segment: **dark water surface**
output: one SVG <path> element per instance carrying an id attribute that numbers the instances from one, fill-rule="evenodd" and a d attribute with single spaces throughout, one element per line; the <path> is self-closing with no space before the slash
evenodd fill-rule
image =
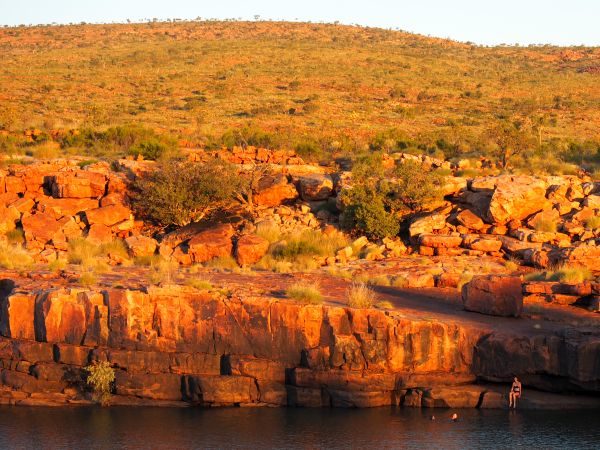
<path id="1" fill-rule="evenodd" d="M 261 408 L 251 409 L 229 408 L 221 409 L 117 408 L 48 408 L 0 407 L 0 448 L 39 449 L 115 449 L 240 448 L 442 448 L 447 449 L 496 448 L 537 448 L 600 449 L 600 412 L 578 411 L 557 412 L 476 410 L 459 411 L 460 421 L 453 424 L 449 419 L 451 410 L 425 410 L 382 408 L 359 410 Z M 428 419 L 434 413 L 437 419 L 434 423 Z"/>

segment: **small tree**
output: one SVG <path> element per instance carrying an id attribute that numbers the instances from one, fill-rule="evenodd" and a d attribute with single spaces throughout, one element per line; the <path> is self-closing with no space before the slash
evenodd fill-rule
<path id="1" fill-rule="evenodd" d="M 397 235 L 400 228 L 400 222 L 406 215 L 423 210 L 437 200 L 443 199 L 441 188 L 444 178 L 436 172 L 427 169 L 417 162 L 407 161 L 388 170 L 383 167 L 380 155 L 373 155 L 357 161 L 352 171 L 351 187 L 343 191 L 341 197 L 342 204 L 346 207 L 344 213 L 345 223 L 373 237 L 380 238 Z"/>
<path id="2" fill-rule="evenodd" d="M 166 162 L 162 164 L 151 174 L 136 183 L 137 193 L 134 199 L 134 205 L 141 214 L 164 226 L 173 225 L 184 226 L 192 222 L 200 220 L 213 210 L 221 206 L 233 197 L 234 193 L 238 190 L 239 180 L 230 164 L 216 159 L 203 164 L 184 162 Z"/>
<path id="3" fill-rule="evenodd" d="M 115 372 L 108 361 L 104 361 L 100 362 L 95 362 L 84 369 L 88 372 L 87 381 L 86 379 L 87 385 L 93 390 L 93 398 L 103 406 L 107 406 L 110 402 L 112 388 L 115 378 Z"/>
<path id="4" fill-rule="evenodd" d="M 524 152 L 530 147 L 530 139 L 528 135 L 522 128 L 519 122 L 504 121 L 487 131 L 487 136 L 497 147 L 496 155 L 503 169 L 508 168 L 510 160 L 513 156 Z"/>
<path id="5" fill-rule="evenodd" d="M 392 209 L 399 212 L 407 212 L 412 213 L 421 211 L 437 201 L 441 200 L 443 196 L 441 191 L 444 181 L 444 177 L 434 170 L 428 170 L 423 165 L 416 162 L 408 160 L 396 166 L 392 172 L 393 179 L 389 185 Z"/>

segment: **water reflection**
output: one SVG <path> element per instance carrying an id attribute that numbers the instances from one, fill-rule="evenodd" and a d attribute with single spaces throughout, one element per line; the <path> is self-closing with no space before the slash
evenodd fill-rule
<path id="1" fill-rule="evenodd" d="M 441 449 L 538 447 L 547 448 L 597 448 L 600 441 L 600 428 L 592 426 L 600 421 L 600 412 L 568 412 L 498 411 L 458 410 L 459 421 L 455 423 L 450 420 L 452 410 L 427 410 L 391 408 L 382 408 L 363 410 L 239 408 L 215 409 L 103 408 L 70 408 L 64 409 L 0 407 L 0 448 L 50 448 L 57 449 L 92 448 L 162 449 L 189 448 L 413 448 Z M 431 413 L 436 415 L 436 421 L 430 421 Z"/>

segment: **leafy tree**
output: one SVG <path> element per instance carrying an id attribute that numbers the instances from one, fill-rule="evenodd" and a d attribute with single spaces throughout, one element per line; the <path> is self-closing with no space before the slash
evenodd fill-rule
<path id="1" fill-rule="evenodd" d="M 239 188 L 239 181 L 231 165 L 223 161 L 215 159 L 203 164 L 195 164 L 187 162 L 164 162 L 151 174 L 141 179 L 136 183 L 137 193 L 134 199 L 135 208 L 143 215 L 164 226 L 172 225 L 183 226 L 195 221 L 200 220 L 213 210 L 223 205 L 230 200 Z"/>
<path id="2" fill-rule="evenodd" d="M 419 163 L 412 161 L 406 161 L 396 166 L 392 171 L 393 181 L 389 185 L 389 193 L 391 208 L 396 211 L 413 213 L 421 211 L 431 204 L 442 199 L 441 188 L 444 182 L 444 177 L 439 174 L 439 172 L 427 170 Z"/>
<path id="3" fill-rule="evenodd" d="M 115 378 L 115 372 L 108 361 L 104 361 L 100 362 L 96 362 L 86 367 L 85 369 L 88 373 L 86 383 L 92 388 L 94 399 L 102 405 L 105 406 L 109 404 L 111 395 L 112 388 Z"/>
<path id="4" fill-rule="evenodd" d="M 411 161 L 406 161 L 392 168 L 384 168 L 380 154 L 375 154 L 369 157 L 358 160 L 353 167 L 351 183 L 351 187 L 343 191 L 341 197 L 342 203 L 345 207 L 344 215 L 346 224 L 355 228 L 372 237 L 381 238 L 398 234 L 401 221 L 408 215 L 423 210 L 433 202 L 442 198 L 441 186 L 443 182 L 443 177 L 434 171 L 427 170 L 421 164 Z"/>
<path id="5" fill-rule="evenodd" d="M 505 169 L 508 168 L 510 160 L 513 156 L 524 153 L 530 148 L 530 138 L 519 121 L 503 121 L 487 130 L 487 136 L 497 147 L 495 155 L 500 163 L 501 167 Z"/>

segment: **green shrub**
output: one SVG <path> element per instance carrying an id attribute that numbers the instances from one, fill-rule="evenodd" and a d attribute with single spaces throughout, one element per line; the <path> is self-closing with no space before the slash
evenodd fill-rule
<path id="1" fill-rule="evenodd" d="M 203 218 L 210 212 L 231 200 L 239 185 L 239 180 L 230 164 L 215 159 L 205 164 L 176 163 L 174 162 L 161 164 L 155 171 L 137 182 L 135 187 L 137 193 L 134 197 L 134 206 L 139 214 L 164 226 L 172 225 L 183 226 Z"/>
<path id="2" fill-rule="evenodd" d="M 366 284 L 362 283 L 353 283 L 347 291 L 347 301 L 349 306 L 353 308 L 371 308 L 376 300 L 376 296 L 373 290 L 370 289 Z"/>
<path id="3" fill-rule="evenodd" d="M 102 131 L 85 128 L 79 130 L 75 133 L 68 134 L 61 139 L 60 144 L 64 149 L 75 149 L 77 153 L 83 153 L 88 155 L 102 157 L 106 156 L 115 157 L 123 157 L 129 154 L 141 154 L 147 159 L 157 159 L 162 156 L 172 155 L 176 153 L 176 140 L 169 136 L 157 134 L 154 130 L 138 125 L 124 125 L 115 127 Z"/>
<path id="4" fill-rule="evenodd" d="M 557 231 L 557 225 L 555 220 L 542 218 L 536 222 L 534 227 L 536 231 L 545 232 L 550 232 L 552 233 Z"/>
<path id="5" fill-rule="evenodd" d="M 586 219 L 585 218 L 584 224 L 586 229 L 591 230 L 595 230 L 599 228 L 600 228 L 600 216 L 595 215 Z"/>
<path id="6" fill-rule="evenodd" d="M 275 258 L 279 260 L 286 260 L 295 262 L 303 257 L 326 256 L 334 256 L 337 251 L 349 244 L 349 240 L 347 236 L 342 233 L 338 232 L 326 235 L 319 230 L 305 230 L 300 232 L 285 235 L 282 240 L 274 244 L 270 250 L 270 254 Z"/>
<path id="7" fill-rule="evenodd" d="M 524 277 L 525 281 L 545 281 L 549 278 L 547 272 L 533 272 L 526 274 Z"/>
<path id="8" fill-rule="evenodd" d="M 390 169 L 384 169 L 380 155 L 375 154 L 357 160 L 352 171 L 351 187 L 343 191 L 340 198 L 345 208 L 343 218 L 344 226 L 356 228 L 370 237 L 377 238 L 389 237 L 397 235 L 400 229 L 400 222 L 406 215 L 426 209 L 443 198 L 441 187 L 445 177 L 438 172 L 428 170 L 421 164 L 411 161 L 406 161 Z"/>
<path id="9" fill-rule="evenodd" d="M 343 219 L 343 223 L 346 227 L 358 229 L 369 237 L 374 238 L 392 237 L 398 235 L 400 228 L 400 223 L 397 217 L 386 208 L 385 202 L 383 196 L 377 192 L 361 186 L 355 186 L 351 190 L 347 191 L 342 194 L 342 201 L 348 205 L 344 211 Z"/>
<path id="10" fill-rule="evenodd" d="M 286 295 L 290 298 L 303 303 L 310 304 L 319 304 L 323 302 L 323 297 L 318 287 L 311 283 L 304 282 L 300 282 L 292 285 L 286 290 Z"/>
<path id="11" fill-rule="evenodd" d="M 588 268 L 584 267 L 565 267 L 556 271 L 547 278 L 551 281 L 557 281 L 565 283 L 582 283 L 590 280 L 594 277 L 591 272 Z"/>
<path id="12" fill-rule="evenodd" d="M 231 149 L 235 146 L 254 146 L 264 148 L 276 148 L 281 146 L 281 139 L 275 134 L 269 133 L 254 126 L 248 126 L 240 129 L 232 129 L 225 132 L 222 136 L 219 144 Z"/>
<path id="13" fill-rule="evenodd" d="M 112 388 L 115 378 L 115 372 L 108 361 L 104 361 L 100 362 L 95 362 L 92 364 L 87 366 L 85 369 L 88 374 L 86 382 L 88 386 L 92 389 L 94 400 L 100 403 L 101 405 L 106 406 L 110 403 Z"/>
<path id="14" fill-rule="evenodd" d="M 152 140 L 143 141 L 136 144 L 128 150 L 128 154 L 137 157 L 141 155 L 145 160 L 158 160 L 162 158 L 167 158 L 176 156 L 176 150 L 165 143 L 153 138 Z"/>
<path id="15" fill-rule="evenodd" d="M 301 157 L 307 162 L 316 162 L 320 160 L 323 156 L 323 150 L 319 144 L 315 142 L 311 141 L 304 141 L 297 144 L 295 148 L 296 153 Z"/>
<path id="16" fill-rule="evenodd" d="M 6 232 L 5 235 L 9 244 L 14 245 L 20 245 L 24 243 L 25 241 L 24 231 L 20 228 L 16 228 L 16 229 L 9 231 Z"/>

